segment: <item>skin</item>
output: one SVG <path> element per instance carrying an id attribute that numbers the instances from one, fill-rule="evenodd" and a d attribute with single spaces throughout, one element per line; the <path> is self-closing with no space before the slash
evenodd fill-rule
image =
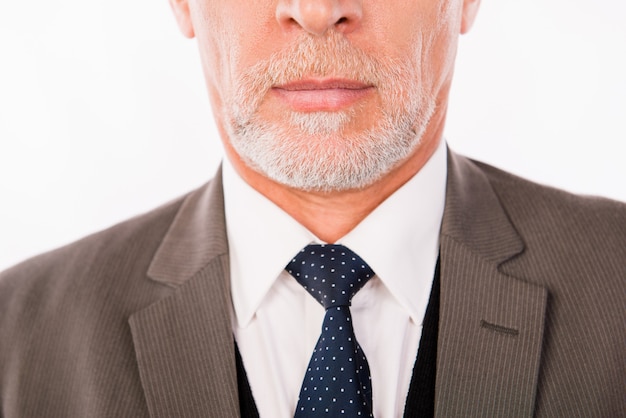
<path id="1" fill-rule="evenodd" d="M 256 0 L 251 2 L 226 0 L 169 0 L 180 28 L 185 36 L 197 39 L 208 91 L 218 129 L 226 152 L 234 167 L 245 181 L 280 207 L 325 242 L 334 243 L 351 230 L 382 202 L 420 170 L 437 148 L 443 132 L 459 34 L 468 32 L 475 18 L 481 0 Z M 324 192 L 299 190 L 279 184 L 247 165 L 232 147 L 226 129 L 228 118 L 226 100 L 232 92 L 234 79 L 246 69 L 293 44 L 303 35 L 323 39 L 331 31 L 338 33 L 353 45 L 372 55 L 397 59 L 420 54 L 419 81 L 436 100 L 436 108 L 424 131 L 419 144 L 409 156 L 397 164 L 391 171 L 371 185 L 359 189 Z M 357 132 L 369 128 L 380 114 L 381 96 L 374 87 L 355 103 L 348 103 L 339 107 L 354 106 L 355 113 L 347 129 Z M 270 91 L 263 99 L 258 112 L 265 120 L 278 121 L 293 104 Z M 323 92 L 317 92 L 309 105 L 322 108 L 336 92 L 329 92 L 325 100 Z"/>

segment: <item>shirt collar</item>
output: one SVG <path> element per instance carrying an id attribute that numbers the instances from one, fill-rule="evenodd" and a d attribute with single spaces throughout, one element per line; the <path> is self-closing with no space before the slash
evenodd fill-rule
<path id="1" fill-rule="evenodd" d="M 408 313 L 415 323 L 421 324 L 428 302 L 436 265 L 439 254 L 439 236 L 445 201 L 447 162 L 445 141 L 442 140 L 435 152 L 419 172 L 387 199 L 383 202 L 356 227 L 339 241 L 364 259 L 398 302 Z"/>
<path id="2" fill-rule="evenodd" d="M 387 288 L 416 323 L 421 323 L 428 300 L 439 248 L 439 234 L 445 198 L 446 168 L 446 145 L 442 140 L 439 147 L 420 171 L 374 210 L 354 229 L 337 242 L 347 246 L 358 254 L 367 262 Z M 225 210 L 229 248 L 233 306 L 239 327 L 244 327 L 249 323 L 268 292 L 287 264 L 298 251 L 311 242 L 321 242 L 318 238 L 272 202 L 247 184 L 236 172 L 226 158 L 223 163 L 223 175 Z"/>
<path id="3" fill-rule="evenodd" d="M 290 260 L 306 245 L 317 240 L 316 237 L 275 204 L 247 184 L 238 174 L 226 157 L 223 163 L 223 177 L 225 212 L 229 250 L 232 297 L 234 309 L 239 326 L 244 327 L 249 323 L 268 291 Z"/>

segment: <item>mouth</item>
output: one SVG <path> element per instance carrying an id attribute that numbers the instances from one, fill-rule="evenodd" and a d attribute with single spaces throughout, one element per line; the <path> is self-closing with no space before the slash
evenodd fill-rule
<path id="1" fill-rule="evenodd" d="M 318 79 L 310 78 L 295 81 L 273 87 L 272 91 L 278 98 L 295 111 L 304 112 L 327 111 L 331 112 L 340 110 L 349 107 L 366 98 L 375 90 L 373 85 L 352 80 L 335 78 L 331 79 Z"/>

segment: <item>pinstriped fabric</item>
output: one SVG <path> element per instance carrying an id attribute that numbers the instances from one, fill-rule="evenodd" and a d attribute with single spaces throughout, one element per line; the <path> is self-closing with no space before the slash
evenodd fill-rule
<path id="1" fill-rule="evenodd" d="M 441 286 L 440 331 L 437 368 L 436 415 L 443 417 L 531 417 L 533 413 L 535 393 L 542 341 L 544 312 L 546 297 L 545 289 L 498 273 L 493 264 L 485 261 L 456 241 L 448 237 L 443 237 L 441 245 Z"/>
<path id="2" fill-rule="evenodd" d="M 151 415 L 155 417 L 215 417 L 238 416 L 239 410 L 235 363 L 235 351 L 230 320 L 230 300 L 229 271 L 221 179 L 219 171 L 214 181 L 200 193 L 192 195 L 186 200 L 160 246 L 149 269 L 149 275 L 158 281 L 178 288 L 174 294 L 133 315 L 130 320 L 141 377 Z"/>
<path id="3" fill-rule="evenodd" d="M 517 193 L 530 198 L 523 199 L 511 192 L 511 185 L 516 182 L 515 177 L 498 175 L 493 183 L 499 196 L 507 206 L 513 223 L 526 226 L 519 231 L 527 246 L 524 256 L 502 266 L 503 272 L 537 282 L 550 290 L 550 301 L 546 318 L 546 332 L 548 336 L 544 341 L 536 411 L 538 415 L 578 417 L 626 417 L 626 212 L 622 204 L 604 199 L 587 199 L 582 206 L 578 197 L 524 183 L 516 187 Z"/>
<path id="4" fill-rule="evenodd" d="M 172 290 L 152 281 L 135 279 L 144 277 L 154 252 L 180 206 L 180 202 L 175 202 L 151 213 L 91 236 L 71 245 L 37 257 L 0 275 L 0 416 L 8 418 L 53 418 L 80 417 L 101 418 L 130 416 L 139 418 L 148 416 L 127 319 L 130 314 L 169 294 Z"/>
<path id="5" fill-rule="evenodd" d="M 207 187 L 187 196 L 157 251 L 147 273 L 149 277 L 171 286 L 176 287 L 184 283 L 214 258 L 228 252 L 226 233 L 221 172 L 221 168 Z"/>
<path id="6" fill-rule="evenodd" d="M 442 228 L 442 301 L 439 336 L 436 416 L 465 416 L 626 417 L 626 208 L 623 203 L 596 198 L 583 198 L 529 182 L 491 167 L 450 154 L 447 201 Z M 526 318 L 523 328 L 517 328 L 516 318 Z M 538 313 L 545 309 L 544 323 L 540 326 Z M 534 339 L 542 330 L 543 336 L 538 346 Z M 537 382 L 534 389 L 530 389 L 532 379 Z"/>
<path id="7" fill-rule="evenodd" d="M 441 235 L 453 237 L 459 241 L 467 244 L 472 250 L 483 258 L 497 264 L 521 252 L 524 248 L 524 244 L 515 228 L 511 223 L 491 185 L 490 180 L 483 171 L 477 169 L 473 162 L 449 153 L 448 164 L 449 168 L 444 216 L 442 222 Z"/>
<path id="8" fill-rule="evenodd" d="M 234 355 L 234 346 L 230 324 L 229 294 L 223 278 L 227 277 L 228 259 L 224 256 L 216 259 L 179 289 L 178 293 L 155 304 L 133 316 L 130 321 L 133 333 L 142 382 L 151 416 L 156 417 L 214 417 L 237 416 L 239 408 Z"/>
<path id="9" fill-rule="evenodd" d="M 0 415 L 7 418 L 54 417 L 99 417 L 196 416 L 238 416 L 238 407 L 234 363 L 234 349 L 229 316 L 228 265 L 220 183 L 216 181 L 176 202 L 59 250 L 36 258 L 2 274 L 0 280 Z M 149 265 L 157 281 L 145 277 Z M 127 318 L 137 312 L 132 321 L 133 336 Z M 195 363 L 187 354 L 198 353 Z M 171 382 L 182 382 L 175 388 Z"/>

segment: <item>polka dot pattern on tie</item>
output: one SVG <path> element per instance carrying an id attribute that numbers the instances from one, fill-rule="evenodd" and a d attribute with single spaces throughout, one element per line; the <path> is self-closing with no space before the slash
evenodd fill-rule
<path id="1" fill-rule="evenodd" d="M 339 245 L 322 245 L 312 244 L 305 247 L 285 268 L 326 310 L 321 334 L 310 361 L 304 379 L 294 417 L 372 417 L 372 393 L 369 367 L 365 355 L 355 338 L 349 306 L 352 298 L 374 274 L 370 267 L 357 255 L 345 246 Z"/>

